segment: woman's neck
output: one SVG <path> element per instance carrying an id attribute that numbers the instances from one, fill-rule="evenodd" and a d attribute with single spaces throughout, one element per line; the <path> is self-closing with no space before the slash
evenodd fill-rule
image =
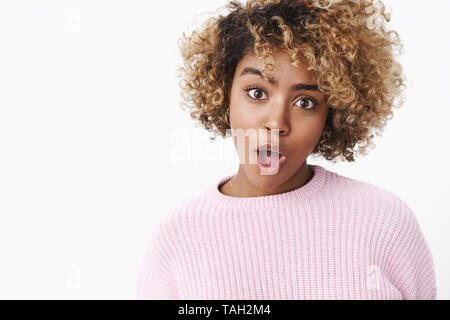
<path id="1" fill-rule="evenodd" d="M 299 188 L 308 183 L 314 175 L 314 171 L 309 167 L 306 160 L 293 176 L 275 188 L 268 190 L 262 190 L 257 188 L 249 182 L 242 166 L 240 166 L 238 173 L 234 178 L 228 181 L 219 188 L 220 192 L 228 196 L 235 197 L 255 197 L 273 195 L 288 192 Z"/>

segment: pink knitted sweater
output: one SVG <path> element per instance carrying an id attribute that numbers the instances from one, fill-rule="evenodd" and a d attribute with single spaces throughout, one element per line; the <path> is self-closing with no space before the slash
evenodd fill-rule
<path id="1" fill-rule="evenodd" d="M 415 299 L 436 299 L 436 283 L 431 253 L 414 214 L 410 208 L 403 200 L 392 193 L 374 185 L 337 174 L 318 165 L 310 165 L 315 174 L 307 184 L 293 191 L 269 196 L 242 198 L 226 196 L 217 188 L 235 175 L 225 177 L 188 201 L 184 202 L 168 215 L 153 229 L 138 276 L 137 287 L 137 299 L 237 299 Z"/>

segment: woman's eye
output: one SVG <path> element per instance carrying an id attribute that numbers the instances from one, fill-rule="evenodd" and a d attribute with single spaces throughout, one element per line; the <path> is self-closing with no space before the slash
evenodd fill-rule
<path id="1" fill-rule="evenodd" d="M 265 95 L 264 90 L 256 87 L 246 88 L 245 90 L 250 97 L 255 100 L 261 100 L 265 98 Z M 300 102 L 300 105 L 298 105 L 300 108 L 308 110 L 310 109 L 314 109 L 318 104 L 313 98 L 309 98 L 305 97 L 297 101 L 297 103 Z M 253 92 L 253 95 L 250 93 Z"/>
<path id="2" fill-rule="evenodd" d="M 297 101 L 301 103 L 300 104 L 296 104 L 303 109 L 311 109 L 315 108 L 317 104 L 313 99 L 309 98 L 303 98 Z"/>
<path id="3" fill-rule="evenodd" d="M 264 98 L 264 91 L 258 88 L 249 88 L 244 91 L 249 92 L 255 92 L 254 98 L 250 93 L 250 95 L 251 97 L 256 100 L 260 100 L 260 99 Z"/>

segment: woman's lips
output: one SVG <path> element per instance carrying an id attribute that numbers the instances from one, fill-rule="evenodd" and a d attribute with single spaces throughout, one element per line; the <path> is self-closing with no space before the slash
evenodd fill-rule
<path id="1" fill-rule="evenodd" d="M 257 155 L 258 165 L 261 168 L 265 169 L 273 167 L 275 167 L 279 168 L 286 160 L 287 159 L 285 155 L 276 153 L 277 152 L 272 152 L 268 150 L 256 150 Z M 261 153 L 263 153 L 263 155 L 261 158 Z M 265 157 L 264 153 L 266 153 Z M 262 160 L 264 159 L 265 161 Z"/>
<path id="2" fill-rule="evenodd" d="M 285 153 L 280 147 L 279 145 L 268 143 L 270 144 L 261 145 L 255 150 L 258 151 L 273 150 L 279 153 L 280 155 L 284 155 Z"/>

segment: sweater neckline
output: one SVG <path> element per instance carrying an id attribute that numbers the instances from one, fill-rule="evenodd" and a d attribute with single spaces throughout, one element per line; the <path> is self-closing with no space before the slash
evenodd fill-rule
<path id="1" fill-rule="evenodd" d="M 285 207 L 306 199 L 321 189 L 325 182 L 326 178 L 327 170 L 319 165 L 307 164 L 314 172 L 313 178 L 304 185 L 296 189 L 287 192 L 271 195 L 251 197 L 234 197 L 223 194 L 219 189 L 221 185 L 233 178 L 237 175 L 237 173 L 226 176 L 218 180 L 209 188 L 208 197 L 215 205 L 237 208 L 256 208 L 279 207 Z"/>

